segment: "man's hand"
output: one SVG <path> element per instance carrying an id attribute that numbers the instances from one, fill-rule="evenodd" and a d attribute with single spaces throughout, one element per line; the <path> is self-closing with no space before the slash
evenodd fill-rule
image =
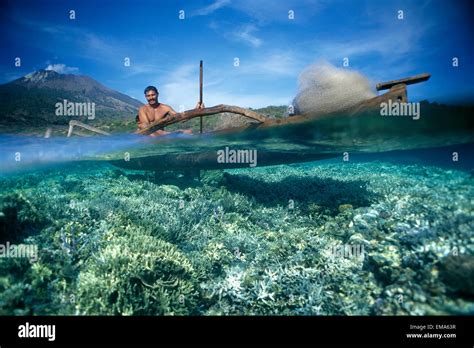
<path id="1" fill-rule="evenodd" d="M 195 109 L 201 109 L 205 108 L 205 107 L 204 103 L 202 103 L 198 101 L 195 107 Z"/>

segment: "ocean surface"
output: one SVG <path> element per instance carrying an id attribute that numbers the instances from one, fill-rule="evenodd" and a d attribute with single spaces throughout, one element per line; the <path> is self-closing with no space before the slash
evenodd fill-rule
<path id="1" fill-rule="evenodd" d="M 368 113 L 352 117 L 342 114 L 286 127 L 227 134 L 177 134 L 155 138 L 126 134 L 110 136 L 41 138 L 6 134 L 0 135 L 0 315 L 429 315 L 474 314 L 474 140 L 472 108 L 424 103 L 420 120 L 407 117 L 384 117 Z M 256 150 L 257 162 L 255 167 L 226 158 L 226 163 L 217 162 L 218 150 Z"/>

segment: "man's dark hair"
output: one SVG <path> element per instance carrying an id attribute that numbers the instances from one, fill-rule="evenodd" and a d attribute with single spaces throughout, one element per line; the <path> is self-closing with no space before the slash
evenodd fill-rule
<path id="1" fill-rule="evenodd" d="M 156 87 L 154 86 L 149 86 L 145 88 L 144 93 L 144 94 L 148 94 L 146 93 L 151 90 L 155 91 L 156 94 L 158 94 L 158 91 Z"/>

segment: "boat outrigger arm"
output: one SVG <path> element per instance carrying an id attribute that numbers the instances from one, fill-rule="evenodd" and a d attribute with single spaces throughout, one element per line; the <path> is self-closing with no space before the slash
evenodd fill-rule
<path id="1" fill-rule="evenodd" d="M 98 128 L 83 123 L 76 120 L 71 120 L 69 123 L 69 127 L 67 137 L 69 137 L 73 134 L 80 135 L 82 136 L 82 133 L 73 132 L 73 127 L 76 126 L 80 127 L 93 132 L 104 135 L 110 135 L 110 133 L 108 133 Z"/>
<path id="2" fill-rule="evenodd" d="M 262 128 L 274 126 L 280 126 L 323 118 L 329 114 L 325 113 L 308 115 L 301 114 L 282 119 L 273 119 L 251 110 L 235 106 L 221 104 L 216 106 L 200 109 L 190 110 L 172 115 L 158 121 L 152 123 L 145 128 L 136 131 L 136 134 L 149 134 L 160 128 L 174 124 L 187 121 L 197 117 L 208 116 L 223 113 L 231 113 L 241 115 L 258 122 L 256 128 Z M 362 102 L 345 110 L 338 111 L 346 111 L 349 117 L 364 110 L 379 107 L 382 102 L 388 102 L 388 101 L 405 103 L 408 101 L 406 86 L 412 84 L 423 82 L 428 80 L 431 76 L 428 72 L 414 76 L 376 84 L 377 91 L 389 89 L 387 93 Z M 68 137 L 72 135 L 74 126 L 80 127 L 99 134 L 106 135 L 111 134 L 92 126 L 80 122 L 72 119 L 69 124 Z M 234 131 L 240 131 L 248 127 L 239 127 Z M 235 130 L 231 128 L 227 131 Z M 74 133 L 80 135 L 82 134 Z"/>

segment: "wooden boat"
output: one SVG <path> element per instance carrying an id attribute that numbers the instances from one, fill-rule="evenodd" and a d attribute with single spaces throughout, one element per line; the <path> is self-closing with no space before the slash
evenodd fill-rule
<path id="1" fill-rule="evenodd" d="M 138 134 L 148 135 L 157 129 L 177 123 L 185 122 L 197 117 L 204 117 L 224 113 L 230 113 L 240 115 L 252 120 L 253 122 L 244 126 L 231 128 L 202 134 L 222 135 L 247 133 L 256 134 L 273 129 L 288 129 L 292 127 L 302 130 L 308 122 L 327 121 L 336 115 L 325 113 L 307 115 L 303 114 L 295 115 L 282 119 L 274 119 L 245 108 L 221 104 L 213 107 L 186 111 L 172 115 L 151 124 L 147 127 L 136 132 Z M 186 170 L 191 168 L 196 169 L 221 169 L 226 168 L 249 167 L 249 163 L 218 163 L 215 148 L 207 151 L 173 154 L 164 154 L 140 157 L 135 156 L 127 160 L 115 160 L 109 161 L 114 165 L 122 168 L 144 170 Z M 430 78 L 430 74 L 424 73 L 419 75 L 376 84 L 377 91 L 389 89 L 386 93 L 362 102 L 345 110 L 338 110 L 337 115 L 349 124 L 360 115 L 372 111 L 380 111 L 380 105 L 385 102 L 400 103 L 408 103 L 407 85 L 423 82 Z M 314 161 L 339 156 L 340 152 L 334 153 L 322 152 L 317 149 L 313 152 L 309 151 L 274 151 L 266 149 L 258 149 L 258 166 Z M 78 126 L 107 136 L 108 133 L 77 121 L 70 121 L 68 136 L 73 134 L 73 128 Z"/>

